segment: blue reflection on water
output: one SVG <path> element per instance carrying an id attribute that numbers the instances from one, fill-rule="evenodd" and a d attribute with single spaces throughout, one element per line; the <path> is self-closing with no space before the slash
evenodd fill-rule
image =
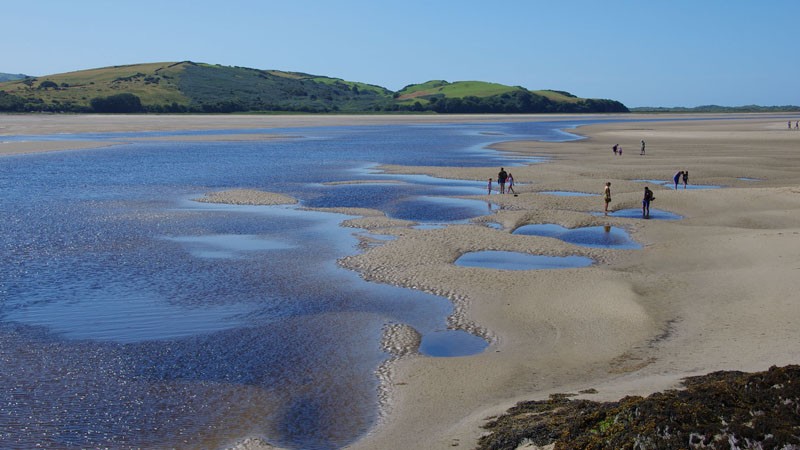
<path id="1" fill-rule="evenodd" d="M 548 256 L 506 251 L 478 251 L 464 254 L 455 261 L 455 265 L 466 267 L 476 267 L 506 270 L 527 270 L 560 269 L 586 267 L 594 263 L 591 258 L 580 256 Z"/>
<path id="2" fill-rule="evenodd" d="M 637 179 L 632 181 L 647 183 L 660 186 L 671 189 L 675 190 L 675 183 L 670 180 Z M 722 186 L 714 185 L 688 184 L 684 187 L 681 181 L 677 185 L 678 190 L 695 190 L 714 189 L 718 189 Z"/>
<path id="3" fill-rule="evenodd" d="M 358 238 L 338 224 L 348 216 L 310 212 L 291 207 L 252 207 L 202 204 L 186 201 L 205 192 L 237 188 L 260 189 L 295 196 L 303 206 L 354 206 L 380 209 L 390 216 L 431 223 L 454 223 L 491 212 L 491 204 L 466 200 L 445 200 L 442 196 L 483 194 L 483 182 L 378 174 L 365 169 L 380 164 L 482 167 L 519 165 L 534 159 L 486 150 L 486 144 L 519 138 L 561 140 L 575 138 L 552 129 L 569 123 L 350 127 L 274 130 L 88 134 L 49 136 L 7 136 L 3 140 L 95 140 L 134 143 L 109 148 L 0 158 L 0 274 L 0 443 L 2 447 L 219 447 L 245 435 L 260 434 L 287 448 L 342 448 L 375 424 L 375 369 L 385 357 L 378 344 L 382 326 L 388 322 L 407 323 L 427 336 L 443 328 L 453 306 L 445 299 L 416 291 L 364 282 L 357 274 L 337 267 L 336 259 L 357 252 Z M 140 141 L 136 139 L 165 136 L 240 133 L 303 134 L 302 139 L 220 142 Z M 388 183 L 325 185 L 330 182 L 376 179 L 376 175 Z M 463 348 L 461 334 L 449 334 L 453 349 Z"/>
<path id="4" fill-rule="evenodd" d="M 453 357 L 473 355 L 482 352 L 489 344 L 482 338 L 461 330 L 442 330 L 430 333 L 423 336 L 420 346 L 420 352 L 425 355 L 437 357 Z"/>
<path id="5" fill-rule="evenodd" d="M 648 219 L 667 220 L 678 220 L 682 218 L 680 215 L 666 211 L 655 209 L 651 207 Z M 638 208 L 632 208 L 630 209 L 626 209 L 614 211 L 607 214 L 610 216 L 628 218 L 642 218 L 642 210 Z M 593 214 L 598 216 L 603 215 L 603 212 Z"/>
<path id="6" fill-rule="evenodd" d="M 520 227 L 514 230 L 513 234 L 551 237 L 556 238 L 569 243 L 587 247 L 600 248 L 625 249 L 637 249 L 642 247 L 639 244 L 632 240 L 626 231 L 618 227 L 606 226 L 583 227 L 572 229 L 567 228 L 554 224 L 533 224 Z"/>

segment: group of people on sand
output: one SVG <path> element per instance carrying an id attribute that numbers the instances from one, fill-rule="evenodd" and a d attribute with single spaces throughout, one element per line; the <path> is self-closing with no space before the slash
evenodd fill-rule
<path id="1" fill-rule="evenodd" d="M 497 182 L 501 194 L 509 193 L 517 196 L 513 188 L 514 182 L 513 175 L 507 172 L 501 167 L 497 177 Z M 642 202 L 642 215 L 645 219 L 650 217 L 650 204 L 655 198 L 653 192 L 649 187 L 645 186 Z M 688 170 L 680 170 L 672 177 L 676 191 L 678 189 L 678 185 L 682 180 L 685 190 L 688 184 Z M 611 192 L 611 182 L 606 182 L 603 195 L 604 201 L 604 211 L 607 216 L 609 212 L 609 205 L 612 199 Z M 491 195 L 492 191 L 493 179 L 489 177 L 488 182 L 488 194 Z M 614 149 L 615 154 L 621 153 L 621 149 L 615 144 Z M 642 141 L 642 152 L 644 152 L 644 141 Z"/>
<path id="2" fill-rule="evenodd" d="M 612 148 L 612 150 L 615 156 L 616 155 L 621 156 L 623 152 L 622 149 L 621 145 L 617 144 L 615 144 Z M 645 150 L 646 144 L 644 140 L 641 140 L 640 155 L 645 155 Z"/>
<path id="3" fill-rule="evenodd" d="M 644 195 L 642 201 L 642 214 L 643 218 L 649 218 L 650 214 L 650 204 L 655 198 L 652 190 L 648 189 L 650 188 L 646 186 L 644 188 Z M 603 195 L 605 208 L 604 209 L 605 214 L 608 215 L 609 211 L 609 205 L 611 201 L 611 182 L 606 182 Z"/>
<path id="4" fill-rule="evenodd" d="M 799 120 L 795 122 L 794 130 L 800 130 L 800 120 Z M 790 119 L 788 122 L 788 129 L 791 130 L 792 128 L 792 122 Z"/>
<path id="5" fill-rule="evenodd" d="M 644 193 L 642 201 L 642 214 L 643 218 L 650 218 L 650 204 L 655 198 L 653 192 L 649 187 L 645 186 L 644 189 Z M 679 182 L 682 181 L 685 190 L 688 184 L 688 170 L 680 170 L 675 174 L 673 178 L 675 188 L 677 191 Z M 604 211 L 607 216 L 609 212 L 609 205 L 611 201 L 611 182 L 606 182 L 603 195 L 604 201 Z"/>
<path id="6" fill-rule="evenodd" d="M 497 181 L 501 194 L 505 194 L 507 193 L 517 195 L 513 188 L 514 184 L 514 179 L 512 174 L 505 171 L 503 167 L 501 167 L 497 177 Z M 492 187 L 493 179 L 489 177 L 488 182 L 488 194 L 491 195 L 492 191 Z"/>

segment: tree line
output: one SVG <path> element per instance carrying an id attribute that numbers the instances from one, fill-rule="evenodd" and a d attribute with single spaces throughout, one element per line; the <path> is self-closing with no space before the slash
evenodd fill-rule
<path id="1" fill-rule="evenodd" d="M 285 100 L 279 103 L 264 101 L 259 98 L 244 100 L 239 98 L 235 99 L 195 103 L 187 106 L 179 103 L 145 105 L 137 95 L 125 93 L 91 99 L 88 106 L 69 102 L 55 102 L 48 104 L 37 98 L 27 99 L 0 91 L 0 111 L 17 112 L 63 112 L 86 113 L 219 113 L 276 111 L 281 112 L 328 113 L 343 111 L 358 112 L 351 107 L 343 108 L 334 102 Z M 557 102 L 528 91 L 517 91 L 488 97 L 467 96 L 462 98 L 451 98 L 440 95 L 427 98 L 425 103 L 401 104 L 390 101 L 375 102 L 370 105 L 362 105 L 360 112 L 423 112 L 463 114 L 500 113 L 510 114 L 519 113 L 610 113 L 629 112 L 628 108 L 618 101 L 603 99 L 582 99 L 575 102 Z"/>

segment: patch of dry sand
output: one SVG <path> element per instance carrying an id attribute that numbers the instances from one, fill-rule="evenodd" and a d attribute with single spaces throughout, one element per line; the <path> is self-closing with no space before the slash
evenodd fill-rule
<path id="1" fill-rule="evenodd" d="M 520 400 L 545 399 L 551 393 L 598 389 L 596 394 L 582 394 L 598 400 L 616 400 L 627 394 L 646 394 L 675 386 L 685 376 L 726 369 L 753 371 L 800 361 L 797 296 L 800 285 L 800 161 L 800 132 L 784 131 L 785 119 L 734 120 L 605 124 L 582 127 L 576 130 L 589 139 L 564 143 L 517 142 L 498 145 L 498 149 L 551 158 L 546 163 L 512 168 L 520 196 L 490 196 L 506 208 L 489 219 L 503 224 L 503 232 L 474 225 L 408 234 L 342 262 L 371 278 L 446 295 L 463 303 L 461 321 L 486 330 L 493 339 L 490 348 L 480 355 L 457 358 L 405 357 L 392 370 L 392 410 L 385 422 L 351 449 L 474 447 L 487 417 L 499 414 Z M 719 185 L 725 189 L 675 191 L 652 185 L 657 198 L 652 206 L 684 216 L 678 221 L 629 219 L 589 215 L 603 210 L 602 197 L 556 197 L 539 192 L 561 190 L 601 193 L 605 181 L 612 181 L 612 209 L 639 208 L 644 184 L 633 179 L 670 179 L 677 170 L 689 170 L 691 183 Z M 547 254 L 580 254 L 594 257 L 600 262 L 591 268 L 525 272 L 456 267 L 451 262 L 463 252 L 482 249 L 508 250 Z M 581 249 L 546 238 L 511 235 L 507 232 L 527 223 L 555 223 L 569 227 L 604 224 L 626 227 L 645 248 L 633 251 L 604 251 Z M 389 170 L 480 180 L 496 174 L 497 168 L 393 168 Z M 613 156 L 611 146 L 621 143 L 624 156 Z M 647 141 L 647 155 L 639 156 L 639 140 Z M 758 182 L 739 180 L 743 177 L 762 179 Z"/>

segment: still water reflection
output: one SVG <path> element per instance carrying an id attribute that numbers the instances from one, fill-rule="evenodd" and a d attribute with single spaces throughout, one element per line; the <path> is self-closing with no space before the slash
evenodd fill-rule
<path id="1" fill-rule="evenodd" d="M 407 289 L 370 283 L 336 265 L 336 259 L 358 252 L 358 237 L 338 224 L 349 216 L 312 212 L 293 207 L 250 207 L 201 204 L 189 201 L 205 192 L 243 187 L 291 194 L 309 207 L 355 206 L 378 209 L 393 217 L 438 224 L 456 223 L 491 211 L 484 202 L 446 201 L 444 196 L 482 193 L 484 182 L 375 174 L 376 164 L 489 166 L 512 166 L 534 161 L 488 150 L 484 147 L 496 141 L 524 138 L 560 140 L 571 138 L 555 130 L 569 123 L 433 126 L 383 126 L 282 130 L 220 131 L 227 134 L 252 132 L 303 135 L 305 139 L 227 142 L 136 141 L 175 133 L 131 133 L 58 136 L 63 139 L 122 141 L 135 143 L 110 148 L 0 158 L 0 338 L 0 448 L 71 447 L 217 448 L 249 435 L 265 436 L 279 447 L 316 449 L 341 448 L 365 433 L 376 422 L 377 402 L 375 368 L 387 357 L 379 347 L 381 330 L 386 323 L 407 323 L 421 332 L 427 349 L 444 343 L 444 350 L 429 350 L 431 355 L 481 351 L 485 344 L 460 332 L 442 332 L 453 307 L 446 299 Z M 325 183 L 374 179 L 377 175 L 387 183 L 330 185 Z M 5 140 L 37 140 L 35 136 L 9 136 Z"/>

